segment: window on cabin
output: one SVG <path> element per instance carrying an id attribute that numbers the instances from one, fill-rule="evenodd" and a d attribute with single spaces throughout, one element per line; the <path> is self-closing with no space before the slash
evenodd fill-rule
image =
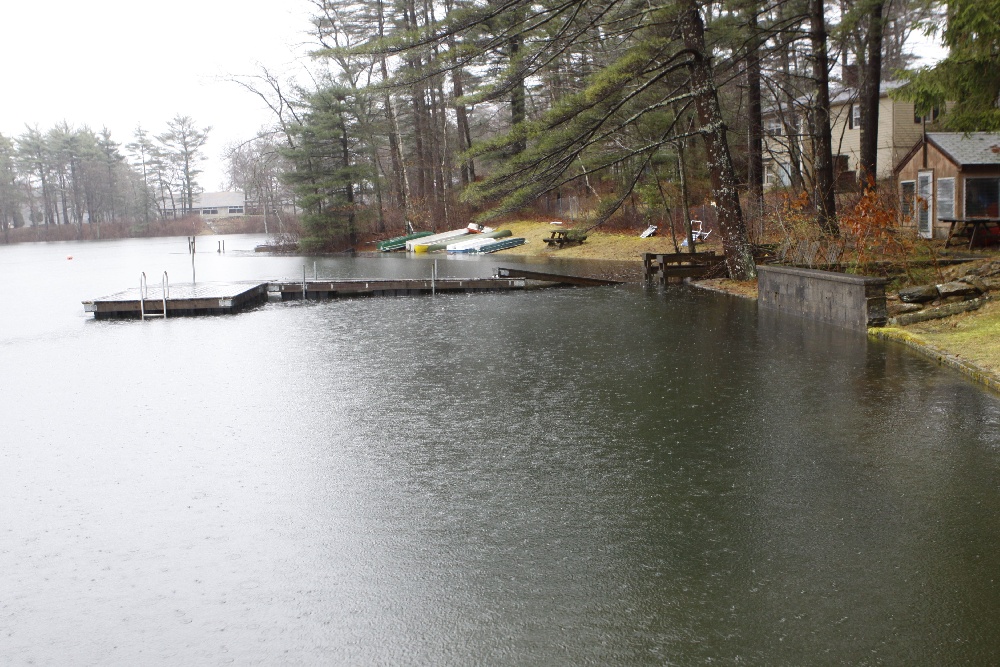
<path id="1" fill-rule="evenodd" d="M 934 201 L 933 190 L 933 171 L 918 172 L 917 183 L 916 214 L 916 218 L 918 234 L 924 238 L 933 238 L 932 213 Z"/>
<path id="2" fill-rule="evenodd" d="M 228 212 L 231 214 L 241 214 L 245 211 L 244 210 L 242 206 L 230 206 Z"/>
<path id="3" fill-rule="evenodd" d="M 769 136 L 782 136 L 782 124 L 780 119 L 772 118 L 767 120 L 765 127 L 765 133 Z"/>
<path id="4" fill-rule="evenodd" d="M 862 125 L 861 116 L 861 108 L 859 104 L 852 104 L 850 108 L 849 125 L 849 129 L 860 129 Z"/>
<path id="5" fill-rule="evenodd" d="M 939 178 L 937 181 L 937 219 L 953 219 L 955 216 L 955 177 L 948 178 Z"/>
<path id="6" fill-rule="evenodd" d="M 912 220 L 916 193 L 916 181 L 903 181 L 900 185 L 900 214 L 903 221 L 908 221 Z"/>
<path id="7" fill-rule="evenodd" d="M 201 214 L 204 215 L 217 215 L 218 213 L 218 209 L 214 208 L 205 208 L 201 210 Z"/>
<path id="8" fill-rule="evenodd" d="M 933 123 L 937 121 L 940 114 L 940 107 L 933 107 L 930 114 L 924 115 L 920 115 L 914 111 L 914 123 L 919 124 L 925 121 L 928 123 Z"/>
<path id="9" fill-rule="evenodd" d="M 966 178 L 964 182 L 965 188 L 965 216 L 970 218 L 977 217 L 984 217 L 995 218 L 1000 217 L 1000 178 Z"/>

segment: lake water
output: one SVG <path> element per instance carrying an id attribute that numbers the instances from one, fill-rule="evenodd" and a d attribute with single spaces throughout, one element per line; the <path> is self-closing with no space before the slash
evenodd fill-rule
<path id="1" fill-rule="evenodd" d="M 94 321 L 79 302 L 137 285 L 141 270 L 155 283 L 166 269 L 173 284 L 192 278 L 185 238 L 0 247 L 0 665 L 326 665 L 998 664 L 1000 655 L 1000 399 L 899 347 L 856 334 L 766 312 L 743 300 L 678 288 L 621 287 L 272 304 L 239 315 L 147 321 Z M 269 257 L 251 252 L 259 237 L 226 237 L 227 253 L 216 253 L 218 237 L 199 238 L 198 281 L 302 277 L 369 277 L 430 275 L 427 259 Z M 440 276 L 486 276 L 511 260 L 439 261 Z"/>

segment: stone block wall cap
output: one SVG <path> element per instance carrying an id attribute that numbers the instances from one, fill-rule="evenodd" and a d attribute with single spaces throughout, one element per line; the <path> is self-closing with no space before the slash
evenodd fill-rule
<path id="1" fill-rule="evenodd" d="M 769 265 L 757 265 L 758 274 L 769 272 L 800 276 L 861 285 L 883 285 L 889 282 L 889 278 L 873 276 L 861 276 L 821 270 Z"/>

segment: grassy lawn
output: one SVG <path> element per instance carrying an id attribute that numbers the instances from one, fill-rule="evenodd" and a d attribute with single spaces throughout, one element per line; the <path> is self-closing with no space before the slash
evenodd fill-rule
<path id="1" fill-rule="evenodd" d="M 1000 302 L 988 302 L 979 310 L 950 317 L 945 319 L 919 323 L 904 327 L 907 332 L 940 349 L 965 359 L 995 374 L 1000 373 Z"/>
<path id="2" fill-rule="evenodd" d="M 676 252 L 670 235 L 639 238 L 638 232 L 629 234 L 607 233 L 597 229 L 589 231 L 587 240 L 580 245 L 568 245 L 560 249 L 549 247 L 544 241 L 554 229 L 573 229 L 573 224 L 568 222 L 561 226 L 535 221 L 514 221 L 490 225 L 500 229 L 509 229 L 514 237 L 522 237 L 526 239 L 525 245 L 501 251 L 496 254 L 521 256 L 542 255 L 564 258 L 579 258 L 624 261 L 640 261 L 642 254 L 647 252 L 664 254 Z M 721 247 L 713 243 L 714 239 L 709 238 L 710 243 L 698 245 L 698 250 L 714 250 L 721 254 Z"/>

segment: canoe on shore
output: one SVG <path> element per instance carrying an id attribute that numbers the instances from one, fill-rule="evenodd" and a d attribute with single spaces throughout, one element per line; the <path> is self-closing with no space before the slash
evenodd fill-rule
<path id="1" fill-rule="evenodd" d="M 526 239 L 522 237 L 515 237 L 511 238 L 503 238 L 479 247 L 476 253 L 486 254 L 502 250 L 519 246 L 526 243 Z"/>
<path id="2" fill-rule="evenodd" d="M 495 242 L 495 240 L 511 236 L 512 232 L 509 230 L 499 230 L 474 235 L 475 238 L 460 241 L 453 243 L 447 244 L 444 249 L 449 253 L 473 253 L 477 252 L 479 247 Z M 436 245 L 429 247 L 428 251 L 434 251 L 442 248 L 437 248 Z"/>
<path id="3" fill-rule="evenodd" d="M 418 239 L 407 241 L 406 246 L 407 251 L 416 253 L 427 252 L 427 246 L 470 234 L 470 229 L 466 228 L 461 228 L 427 236 Z"/>
<path id="4" fill-rule="evenodd" d="M 407 235 L 392 238 L 382 241 L 377 244 L 377 249 L 381 252 L 389 252 L 398 250 L 402 250 L 406 248 L 406 242 L 432 235 L 431 231 L 423 231 Z"/>

